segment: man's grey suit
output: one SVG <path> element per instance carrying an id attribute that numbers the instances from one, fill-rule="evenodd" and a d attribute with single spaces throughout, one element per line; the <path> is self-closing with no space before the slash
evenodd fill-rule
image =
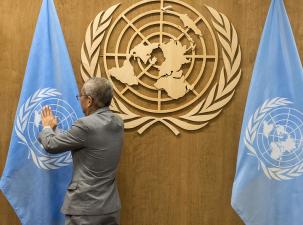
<path id="1" fill-rule="evenodd" d="M 122 147 L 124 130 L 122 119 L 110 111 L 108 107 L 103 107 L 92 114 L 76 121 L 67 133 L 56 133 L 50 128 L 44 128 L 38 138 L 46 150 L 50 153 L 60 153 L 66 151 L 71 150 L 73 161 L 73 176 L 65 197 L 62 212 L 67 215 L 97 215 L 108 214 L 119 210 L 121 207 L 119 195 L 116 184 L 116 173 Z"/>

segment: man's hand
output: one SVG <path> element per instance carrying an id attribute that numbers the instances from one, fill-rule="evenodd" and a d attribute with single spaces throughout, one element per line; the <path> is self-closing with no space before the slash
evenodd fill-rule
<path id="1" fill-rule="evenodd" d="M 53 129 L 55 129 L 57 126 L 57 120 L 54 116 L 50 107 L 49 106 L 45 106 L 42 110 L 41 114 L 42 126 L 44 127 L 49 126 Z"/>

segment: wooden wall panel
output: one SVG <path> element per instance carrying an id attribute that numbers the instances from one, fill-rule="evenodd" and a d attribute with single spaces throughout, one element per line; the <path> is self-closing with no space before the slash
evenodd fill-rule
<path id="1" fill-rule="evenodd" d="M 130 131 L 126 132 L 124 149 L 119 171 L 119 188 L 123 204 L 122 215 L 122 225 L 239 225 L 243 224 L 230 206 L 230 202 L 232 183 L 235 171 L 238 141 L 248 87 L 260 37 L 270 2 L 269 0 L 183 0 L 198 9 L 205 4 L 209 5 L 225 14 L 235 26 L 239 36 L 242 52 L 242 68 L 243 74 L 234 97 L 220 115 L 206 127 L 196 132 L 182 132 L 181 136 L 175 136 L 166 128 L 158 124 L 142 135 Z M 0 0 L 0 101 L 1 105 L 0 116 L 0 170 L 2 174 L 5 163 L 12 127 L 35 25 L 41 4 L 40 0 Z M 59 0 L 55 0 L 56 7 L 69 51 L 78 84 L 82 85 L 79 68 L 80 62 L 80 51 L 86 29 L 91 20 L 96 16 L 99 11 L 119 2 L 115 0 Z M 297 1 L 285 0 L 286 5 L 301 57 L 303 53 L 303 29 L 301 25 L 302 20 L 303 0 Z M 2 194 L 0 194 L 0 225 L 15 225 L 19 224 L 14 212 Z M 124 9 L 138 1 L 132 0 L 120 0 Z"/>

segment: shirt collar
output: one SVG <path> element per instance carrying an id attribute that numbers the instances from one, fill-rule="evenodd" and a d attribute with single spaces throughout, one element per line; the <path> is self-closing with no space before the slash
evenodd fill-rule
<path id="1" fill-rule="evenodd" d="M 103 107 L 96 110 L 96 111 L 91 114 L 99 114 L 110 110 L 109 107 Z"/>

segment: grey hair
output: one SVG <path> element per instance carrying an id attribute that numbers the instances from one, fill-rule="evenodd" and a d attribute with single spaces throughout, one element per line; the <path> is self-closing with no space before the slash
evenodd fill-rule
<path id="1" fill-rule="evenodd" d="M 85 95 L 91 96 L 96 107 L 100 108 L 106 106 L 110 106 L 113 95 L 113 89 L 111 84 L 108 80 L 104 78 L 94 77 L 85 82 L 82 89 Z"/>

